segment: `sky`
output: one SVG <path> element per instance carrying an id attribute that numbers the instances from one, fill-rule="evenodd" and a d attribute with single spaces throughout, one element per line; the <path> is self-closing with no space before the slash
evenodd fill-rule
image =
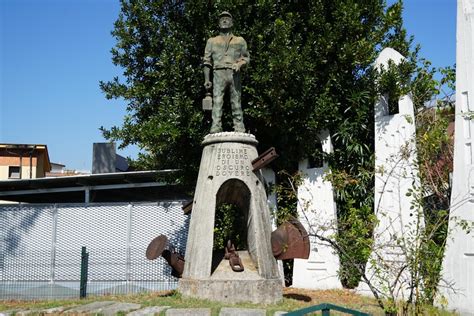
<path id="1" fill-rule="evenodd" d="M 47 144 L 51 162 L 65 164 L 67 169 L 90 170 L 92 162 L 92 143 L 106 141 L 99 130 L 100 125 L 108 128 L 121 123 L 125 114 L 126 102 L 119 100 L 107 100 L 99 88 L 99 81 L 107 81 L 121 74 L 121 69 L 112 65 L 110 49 L 115 45 L 115 40 L 110 33 L 120 10 L 119 0 L 0 0 L 0 143 L 31 144 Z M 455 42 L 456 0 L 404 0 L 404 21 L 408 34 L 415 36 L 415 42 L 421 45 L 421 56 L 431 61 L 435 67 L 452 66 L 455 62 Z M 117 152 L 123 156 L 137 157 L 138 147 L 133 147 Z"/>

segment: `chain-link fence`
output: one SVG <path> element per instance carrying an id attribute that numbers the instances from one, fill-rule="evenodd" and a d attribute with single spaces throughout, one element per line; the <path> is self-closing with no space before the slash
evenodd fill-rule
<path id="1" fill-rule="evenodd" d="M 181 209 L 182 201 L 128 204 L 114 203 L 36 205 L 0 205 L 0 299 L 31 299 L 79 297 L 81 270 L 81 248 L 85 246 L 89 254 L 87 291 L 89 295 L 132 293 L 177 288 L 177 279 L 171 276 L 171 270 L 162 257 L 152 262 L 145 258 L 146 247 L 151 240 L 161 234 L 166 235 L 179 252 L 184 253 L 188 227 L 188 219 Z"/>

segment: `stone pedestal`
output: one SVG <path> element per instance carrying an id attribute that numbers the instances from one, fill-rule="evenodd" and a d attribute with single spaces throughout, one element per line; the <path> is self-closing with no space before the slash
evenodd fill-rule
<path id="1" fill-rule="evenodd" d="M 259 156 L 256 147 L 258 143 L 253 135 L 244 133 L 225 132 L 207 135 L 203 142 L 204 146 L 193 205 L 187 244 L 183 277 L 179 282 L 178 290 L 186 296 L 229 302 L 237 302 L 248 301 L 256 303 L 274 303 L 281 299 L 282 291 L 277 264 L 273 256 L 270 243 L 271 225 L 266 194 L 261 173 L 252 171 L 251 161 Z M 247 249 L 239 252 L 245 267 L 244 272 L 233 272 L 227 261 L 213 251 L 213 237 L 216 206 L 223 203 L 231 203 L 236 205 L 246 220 L 246 229 Z"/>

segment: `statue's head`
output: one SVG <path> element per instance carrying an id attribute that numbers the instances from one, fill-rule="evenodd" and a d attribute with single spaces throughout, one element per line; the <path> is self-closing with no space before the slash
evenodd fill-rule
<path id="1" fill-rule="evenodd" d="M 227 30 L 232 28 L 233 24 L 233 20 L 232 16 L 229 12 L 225 11 L 223 11 L 219 16 L 219 28 L 222 30 Z"/>

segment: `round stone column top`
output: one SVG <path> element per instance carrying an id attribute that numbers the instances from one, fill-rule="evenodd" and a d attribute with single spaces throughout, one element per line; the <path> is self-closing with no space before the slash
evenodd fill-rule
<path id="1" fill-rule="evenodd" d="M 202 143 L 204 146 L 215 143 L 231 142 L 244 143 L 256 146 L 258 143 L 254 135 L 248 133 L 238 132 L 221 132 L 219 133 L 215 133 L 206 135 Z"/>

